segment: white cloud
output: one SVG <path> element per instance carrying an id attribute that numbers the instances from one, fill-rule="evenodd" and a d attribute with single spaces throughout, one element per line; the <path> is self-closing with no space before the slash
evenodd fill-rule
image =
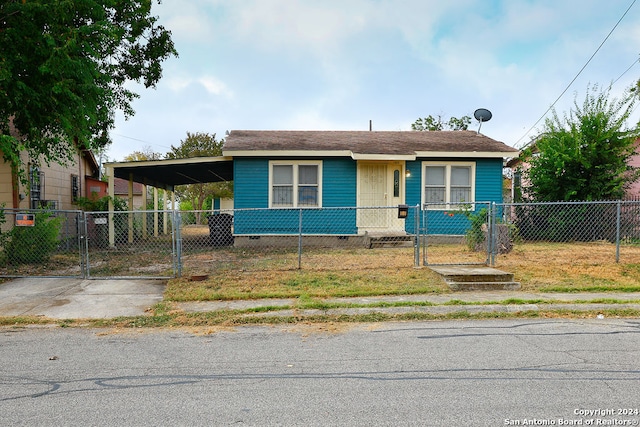
<path id="1" fill-rule="evenodd" d="M 203 86 L 209 94 L 223 96 L 226 98 L 233 98 L 233 92 L 222 82 L 216 78 L 212 76 L 202 76 L 197 79 L 197 82 Z"/>
<path id="2" fill-rule="evenodd" d="M 207 75 L 196 77 L 171 76 L 163 80 L 163 84 L 166 84 L 169 89 L 175 92 L 182 92 L 188 89 L 194 85 L 199 85 L 205 89 L 208 94 L 223 97 L 231 100 L 234 96 L 233 91 L 229 89 L 225 83 L 213 76 Z"/>
<path id="3" fill-rule="evenodd" d="M 146 141 L 151 128 L 158 127 L 154 140 L 165 140 L 164 145 L 178 142 L 186 130 L 224 133 L 225 129 L 246 128 L 285 129 L 366 129 L 371 118 L 376 130 L 407 129 L 416 118 L 430 114 L 459 115 L 472 114 L 475 108 L 489 108 L 495 117 L 482 127 L 483 133 L 512 144 L 526 132 L 567 85 L 624 12 L 629 2 L 611 2 L 604 7 L 595 0 L 487 0 L 198 0 L 181 1 L 165 0 L 156 10 L 163 24 L 172 31 L 180 57 L 169 61 L 155 95 L 141 92 L 142 100 L 136 102 L 138 114 L 120 133 Z M 640 7 L 635 6 L 594 60 L 557 106 L 560 113 L 571 107 L 575 92 L 584 93 L 587 82 L 605 84 L 616 78 L 638 57 Z M 626 75 L 624 85 L 640 74 L 640 65 Z M 139 122 L 139 134 L 133 131 Z"/>

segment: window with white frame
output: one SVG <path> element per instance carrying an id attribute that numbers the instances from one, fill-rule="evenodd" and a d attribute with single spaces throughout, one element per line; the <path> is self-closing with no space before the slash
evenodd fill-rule
<path id="1" fill-rule="evenodd" d="M 321 161 L 299 161 L 295 162 L 287 161 L 272 161 L 270 164 L 270 173 L 269 177 L 270 181 L 270 207 L 321 207 Z"/>
<path id="2" fill-rule="evenodd" d="M 437 209 L 442 208 L 449 208 L 449 204 L 473 203 L 475 196 L 475 163 L 471 162 L 451 162 L 447 163 L 433 162 L 423 162 L 423 204 L 427 204 L 429 207 Z"/>

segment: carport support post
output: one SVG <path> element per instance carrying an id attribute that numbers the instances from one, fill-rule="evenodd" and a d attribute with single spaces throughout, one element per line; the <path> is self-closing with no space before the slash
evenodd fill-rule
<path id="1" fill-rule="evenodd" d="M 133 212 L 133 173 L 130 173 L 128 183 L 128 202 L 129 206 L 128 221 L 128 242 L 129 244 L 133 243 L 133 227 L 134 223 Z"/>
<path id="2" fill-rule="evenodd" d="M 106 167 L 106 172 L 109 181 L 108 186 L 109 199 L 108 202 L 108 223 L 109 245 L 111 248 L 115 248 L 115 239 L 114 216 L 114 198 L 115 194 L 114 181 L 114 167 Z"/>
<path id="3" fill-rule="evenodd" d="M 154 189 L 154 194 L 153 192 L 154 200 L 154 237 L 158 237 L 158 230 L 159 226 L 158 222 L 158 190 L 155 186 Z"/>
<path id="4" fill-rule="evenodd" d="M 147 232 L 148 234 L 147 227 L 147 198 L 148 200 L 147 193 L 148 189 L 147 184 L 147 179 L 145 178 L 143 179 L 142 202 L 142 208 L 143 212 L 142 217 L 142 234 L 143 238 L 147 238 Z"/>
<path id="5" fill-rule="evenodd" d="M 163 214 L 163 234 L 166 235 L 168 234 L 168 214 L 167 209 L 168 193 L 166 189 L 166 187 L 163 191 L 163 204 L 162 208 Z"/>

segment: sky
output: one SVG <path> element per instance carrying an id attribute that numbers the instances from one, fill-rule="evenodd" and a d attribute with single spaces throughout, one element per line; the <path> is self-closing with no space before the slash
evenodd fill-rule
<path id="1" fill-rule="evenodd" d="M 151 8 L 162 26 L 170 30 L 179 56 L 165 61 L 162 80 L 152 89 L 130 85 L 141 97 L 132 104 L 136 114 L 127 120 L 118 114 L 106 160 L 120 161 L 131 152 L 149 150 L 164 154 L 185 139 L 188 133 L 214 133 L 219 141 L 230 130 L 369 130 L 371 120 L 373 131 L 409 131 L 416 119 L 430 115 L 448 117 L 472 116 L 478 108 L 490 109 L 493 119 L 482 124 L 481 133 L 514 147 L 522 147 L 543 128 L 544 120 L 538 121 L 568 86 L 554 107 L 560 116 L 571 109 L 576 99 L 580 105 L 590 86 L 611 87 L 611 97 L 620 97 L 640 76 L 640 1 L 624 0 L 324 0 L 165 0 Z M 469 129 L 478 131 L 479 123 L 474 119 Z M 630 9 L 612 34 L 606 38 L 632 4 Z M 588 60 L 607 39 L 586 67 Z"/>

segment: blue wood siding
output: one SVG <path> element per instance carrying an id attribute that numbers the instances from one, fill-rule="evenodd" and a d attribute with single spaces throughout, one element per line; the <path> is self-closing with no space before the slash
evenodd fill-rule
<path id="1" fill-rule="evenodd" d="M 476 195 L 475 200 L 479 202 L 487 201 L 490 202 L 502 203 L 503 199 L 502 186 L 502 175 L 503 163 L 502 159 L 480 159 L 476 161 Z"/>
<path id="2" fill-rule="evenodd" d="M 449 159 L 419 159 L 415 161 L 406 163 L 406 168 L 411 171 L 411 177 L 407 178 L 406 185 L 407 192 L 406 201 L 408 205 L 413 206 L 420 205 L 422 198 L 422 161 L 441 161 L 445 162 L 466 161 L 472 161 L 476 162 L 475 189 L 475 202 L 502 202 L 502 171 L 503 163 L 502 159 L 469 159 L 451 158 Z M 426 217 L 420 217 L 420 227 L 425 228 L 428 234 L 464 235 L 469 226 L 469 221 L 459 208 L 446 210 L 432 210 L 426 211 Z M 408 233 L 414 233 L 414 221 L 406 221 L 405 228 Z M 487 204 L 475 203 L 475 212 L 487 207 Z"/>
<path id="3" fill-rule="evenodd" d="M 234 208 L 239 210 L 235 212 L 234 225 L 234 233 L 241 235 L 280 234 L 299 234 L 300 214 L 303 220 L 302 232 L 306 234 L 322 234 L 351 235 L 357 233 L 355 209 L 350 209 L 357 205 L 357 162 L 349 158 L 336 158 L 322 159 L 322 208 L 286 209 L 268 209 L 269 191 L 269 159 L 258 159 L 236 158 L 234 162 Z M 422 161 L 476 161 L 475 192 L 475 202 L 502 202 L 502 159 L 476 159 L 452 158 L 450 159 L 420 159 L 406 163 L 406 168 L 411 171 L 411 176 L 406 179 L 406 204 L 413 207 L 421 205 Z M 426 217 L 420 217 L 420 227 L 427 227 L 429 234 L 464 234 L 468 226 L 468 220 L 464 214 L 458 211 L 439 210 L 426 212 Z M 415 221 L 407 218 L 405 225 L 407 232 L 414 233 Z M 476 210 L 480 209 L 486 205 L 476 204 Z"/>
<path id="4" fill-rule="evenodd" d="M 348 158 L 332 158 L 323 160 L 323 207 L 355 207 L 357 202 L 357 162 Z"/>
<path id="5" fill-rule="evenodd" d="M 312 234 L 330 234 L 343 235 L 356 234 L 356 211 L 352 209 L 323 209 L 344 207 L 353 208 L 356 204 L 356 162 L 347 158 L 338 158 L 322 159 L 322 208 L 286 209 L 268 209 L 269 191 L 269 159 L 234 159 L 234 209 L 235 207 L 234 234 L 298 234 L 300 215 L 303 219 L 303 233 Z"/>
<path id="6" fill-rule="evenodd" d="M 268 204 L 269 190 L 268 186 L 269 180 L 268 159 L 256 159 L 238 158 L 234 160 L 234 209 L 259 208 L 268 208 Z"/>

